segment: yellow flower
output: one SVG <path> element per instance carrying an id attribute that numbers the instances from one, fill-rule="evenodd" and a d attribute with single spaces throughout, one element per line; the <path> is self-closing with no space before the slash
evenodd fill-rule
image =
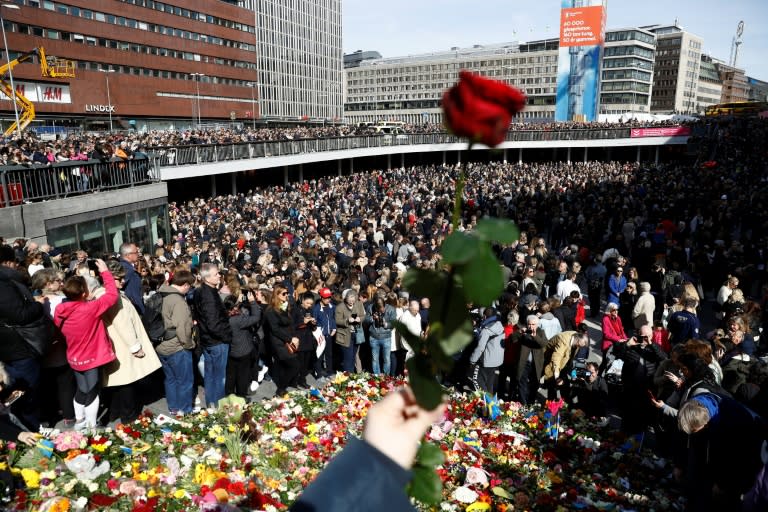
<path id="1" fill-rule="evenodd" d="M 236 426 L 234 424 L 230 424 L 228 427 L 228 431 L 232 433 L 234 433 L 236 430 Z"/>
<path id="2" fill-rule="evenodd" d="M 216 443 L 222 444 L 225 442 L 225 438 L 222 436 L 220 435 L 215 438 Z"/>
<path id="3" fill-rule="evenodd" d="M 27 487 L 32 489 L 34 488 L 38 488 L 40 484 L 40 476 L 38 472 L 32 469 L 26 468 L 21 470 L 21 474 L 24 480 Z"/>
<path id="4" fill-rule="evenodd" d="M 148 491 L 147 496 L 149 498 L 151 498 L 157 496 L 158 493 L 157 492 L 154 488 L 152 488 Z"/>
<path id="5" fill-rule="evenodd" d="M 182 499 L 186 497 L 187 496 L 187 492 L 183 489 L 178 489 L 173 493 L 173 497 L 176 499 Z"/>
<path id="6" fill-rule="evenodd" d="M 62 497 L 57 499 L 55 503 L 49 508 L 49 512 L 68 512 L 70 509 L 70 501 L 66 498 Z"/>

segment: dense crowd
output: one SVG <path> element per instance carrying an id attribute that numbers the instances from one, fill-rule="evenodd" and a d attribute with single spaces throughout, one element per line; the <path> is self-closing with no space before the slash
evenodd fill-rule
<path id="1" fill-rule="evenodd" d="M 373 123 L 362 123 L 358 125 L 336 124 L 319 126 L 305 125 L 290 127 L 253 127 L 183 130 L 152 130 L 147 132 L 83 133 L 71 133 L 65 137 L 50 141 L 39 140 L 32 132 L 25 132 L 22 139 L 11 139 L 0 145 L 0 165 L 47 165 L 70 160 L 83 160 L 126 159 L 143 157 L 148 149 L 172 146 L 203 144 L 222 144 L 328 138 L 384 135 Z M 621 123 L 584 123 L 580 122 L 514 123 L 509 129 L 513 131 L 530 130 L 554 131 L 582 129 L 599 129 L 644 126 L 664 126 L 681 124 L 676 121 L 633 121 Z M 391 132 L 397 134 L 445 133 L 445 126 L 426 122 L 425 124 L 404 124 Z"/>
<path id="2" fill-rule="evenodd" d="M 505 290 L 492 307 L 474 309 L 476 340 L 463 352 L 452 374 L 439 376 L 447 386 L 481 388 L 527 405 L 544 395 L 563 398 L 597 418 L 619 410 L 626 433 L 655 431 L 658 451 L 673 458 L 696 506 L 733 508 L 758 473 L 768 407 L 768 367 L 759 357 L 768 347 L 760 336 L 766 320 L 768 228 L 764 212 L 768 190 L 765 174 L 767 125 L 763 119 L 706 122 L 701 133 L 699 160 L 650 166 L 621 162 L 468 164 L 459 230 L 472 230 L 477 220 L 488 215 L 513 219 L 522 232 L 515 243 L 494 246 L 505 279 Z M 457 167 L 422 166 L 329 178 L 168 205 L 172 237 L 145 248 L 127 242 L 114 255 L 69 254 L 22 239 L 0 247 L 1 358 L 9 375 L 5 391 L 24 388 L 26 392 L 10 409 L 29 430 L 61 419 L 78 428 L 93 428 L 104 404 L 110 409 L 104 420 L 135 418 L 142 404 L 138 390 L 149 379 L 163 380 L 169 411 L 182 415 L 194 410 L 198 383 L 203 385 L 206 405 L 213 406 L 228 393 L 248 396 L 268 374 L 280 393 L 339 371 L 401 374 L 413 350 L 392 329 L 396 319 L 419 337 L 429 328 L 429 298 L 410 296 L 401 284 L 407 268 L 439 268 L 441 243 L 449 233 Z M 57 331 L 49 347 L 38 341 L 50 317 Z M 599 321 L 599 339 L 589 339 L 588 324 Z"/>

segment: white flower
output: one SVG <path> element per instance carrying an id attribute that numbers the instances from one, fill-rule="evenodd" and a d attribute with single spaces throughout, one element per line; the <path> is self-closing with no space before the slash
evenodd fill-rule
<path id="1" fill-rule="evenodd" d="M 452 494 L 453 499 L 462 503 L 474 503 L 478 497 L 478 493 L 466 487 L 463 486 L 456 489 Z"/>
<path id="2" fill-rule="evenodd" d="M 475 467 L 470 467 L 467 471 L 465 479 L 465 485 L 480 485 L 484 488 L 489 485 L 487 474 L 483 469 Z"/>

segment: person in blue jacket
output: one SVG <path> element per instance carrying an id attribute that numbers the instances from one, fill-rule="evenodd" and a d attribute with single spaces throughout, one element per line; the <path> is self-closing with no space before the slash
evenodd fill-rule
<path id="1" fill-rule="evenodd" d="M 404 489 L 412 476 L 411 469 L 419 444 L 428 428 L 443 415 L 444 405 L 438 406 L 435 410 L 427 411 L 417 404 L 411 390 L 406 387 L 390 393 L 368 411 L 362 439 L 352 439 L 340 454 L 335 457 L 299 497 L 289 510 L 296 512 L 315 512 L 357 510 L 369 512 L 388 512 L 415 511 Z"/>

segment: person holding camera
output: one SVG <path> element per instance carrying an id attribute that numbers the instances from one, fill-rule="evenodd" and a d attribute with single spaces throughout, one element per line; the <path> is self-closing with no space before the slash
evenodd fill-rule
<path id="1" fill-rule="evenodd" d="M 616 357 L 624 361 L 622 369 L 623 396 L 622 403 L 622 429 L 627 433 L 638 433 L 643 432 L 655 415 L 653 404 L 649 398 L 649 393 L 653 399 L 652 391 L 654 387 L 653 380 L 657 367 L 667 356 L 658 345 L 651 342 L 653 332 L 650 326 L 645 325 L 640 328 L 637 337 L 629 338 L 626 342 L 614 344 L 614 353 Z"/>
<path id="2" fill-rule="evenodd" d="M 385 304 L 383 297 L 376 297 L 371 304 L 369 309 L 369 313 L 366 317 L 366 322 L 369 326 L 370 343 L 372 360 L 372 374 L 380 374 L 389 375 L 390 371 L 391 355 L 390 357 L 393 323 L 396 319 L 397 314 L 393 306 Z"/>
<path id="3" fill-rule="evenodd" d="M 312 333 L 317 327 L 317 322 L 312 314 L 314 303 L 314 295 L 310 290 L 300 295 L 298 303 L 292 314 L 293 325 L 299 341 L 297 356 L 299 360 L 299 373 L 298 386 L 305 389 L 309 388 L 306 379 L 307 375 L 312 371 L 316 357 L 317 341 Z"/>
<path id="4" fill-rule="evenodd" d="M 229 316 L 229 322 L 232 332 L 232 341 L 229 349 L 227 362 L 225 388 L 225 395 L 235 394 L 244 398 L 248 395 L 251 381 L 251 364 L 255 348 L 254 341 L 253 329 L 261 323 L 261 307 L 257 301 L 253 291 L 249 290 L 240 296 L 230 295 L 224 298 L 223 305 Z"/>
<path id="5" fill-rule="evenodd" d="M 609 393 L 607 381 L 599 372 L 599 365 L 595 362 L 587 362 L 583 370 L 577 372 L 575 376 L 571 380 L 571 405 L 575 408 L 581 409 L 587 417 L 606 418 L 609 400 Z"/>
<path id="6" fill-rule="evenodd" d="M 355 364 L 358 347 L 364 340 L 364 336 L 362 322 L 365 317 L 365 310 L 363 304 L 358 298 L 357 292 L 352 289 L 347 289 L 342 295 L 343 299 L 342 303 L 337 306 L 335 316 L 337 331 L 335 343 L 339 346 L 342 354 L 342 371 L 351 373 L 355 371 Z"/>
<path id="7" fill-rule="evenodd" d="M 568 376 L 574 355 L 582 348 L 588 347 L 589 339 L 587 333 L 575 331 L 564 331 L 552 337 L 549 341 L 545 350 L 545 363 L 542 377 L 539 382 L 546 387 L 548 400 L 556 400 L 558 392 L 565 398 L 569 395 L 568 389 L 569 385 Z"/>

